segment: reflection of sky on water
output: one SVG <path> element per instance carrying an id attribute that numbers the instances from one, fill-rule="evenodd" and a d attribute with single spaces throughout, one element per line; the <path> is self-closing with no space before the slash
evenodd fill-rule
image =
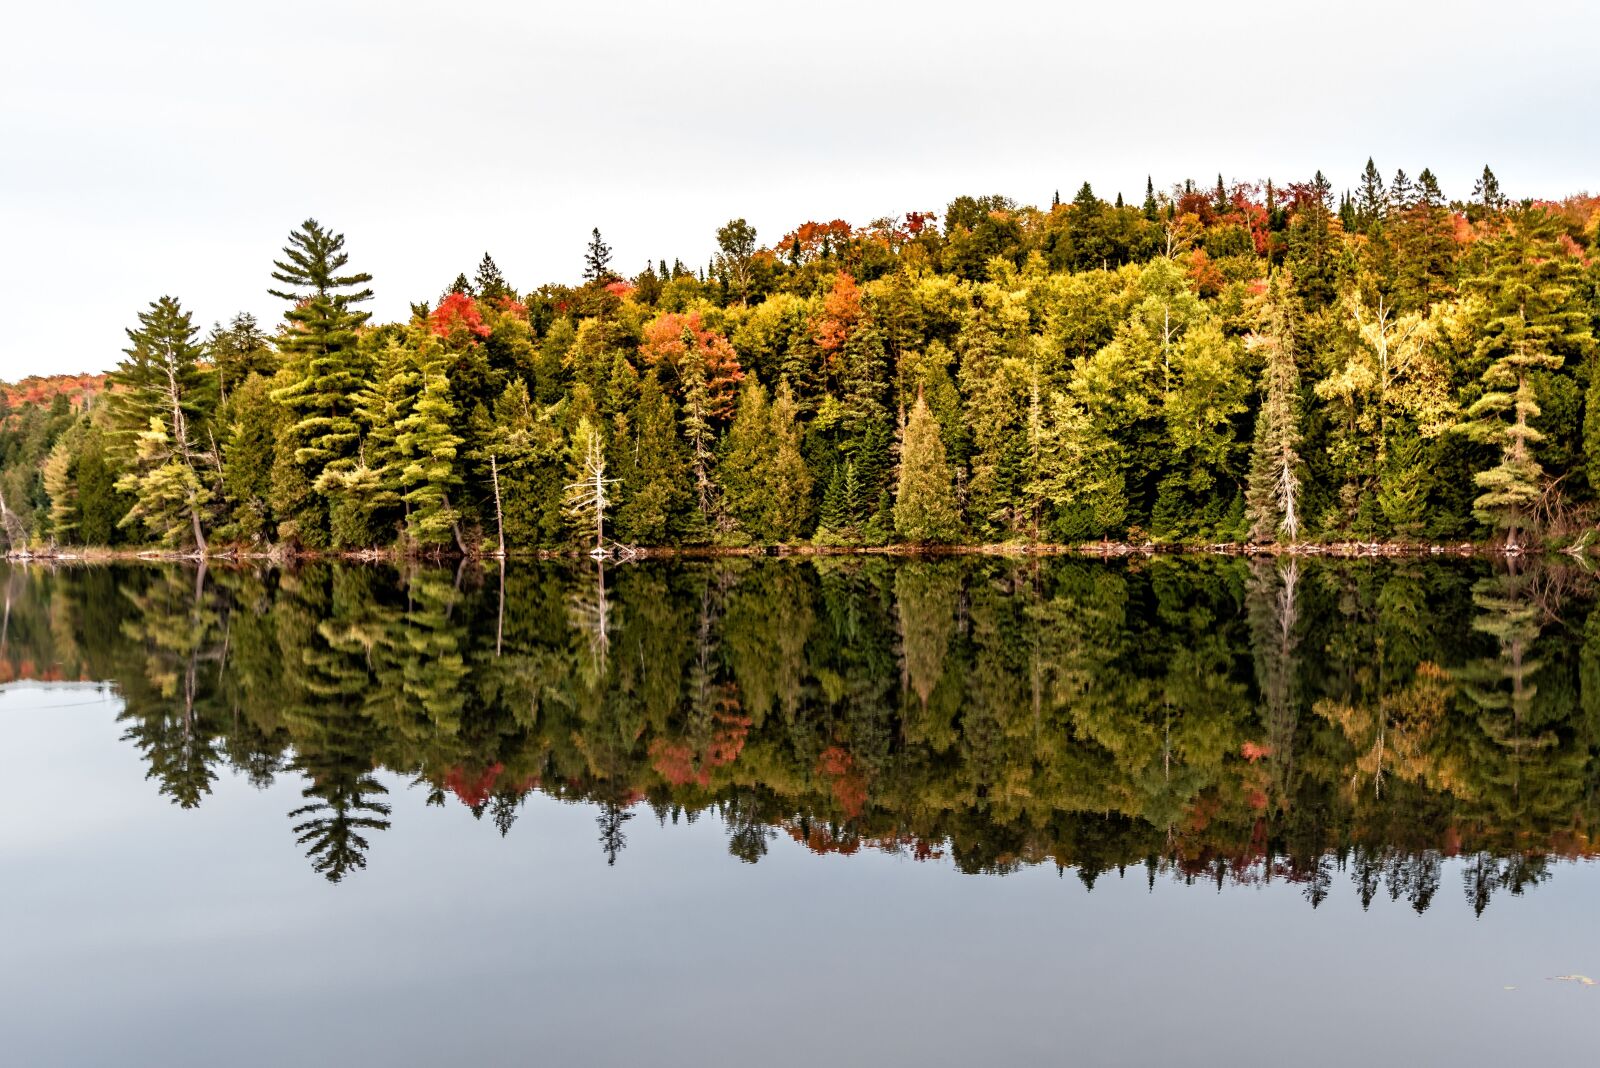
<path id="1" fill-rule="evenodd" d="M 627 824 L 628 848 L 609 869 L 596 841 L 595 808 L 531 796 L 507 839 L 453 802 L 442 810 L 387 772 L 395 819 L 361 875 L 335 887 L 309 871 L 284 814 L 301 802 L 293 775 L 262 792 L 224 771 L 206 805 L 184 812 L 158 795 L 135 748 L 119 740 L 116 699 L 87 687 L 14 687 L 0 692 L 0 858 L 6 906 L 0 913 L 0 1023 L 10 1064 L 653 1063 L 1146 1063 L 1171 1056 L 1187 1063 L 1249 1062 L 1274 1047 L 1298 1063 L 1588 1060 L 1600 991 L 1548 977 L 1600 970 L 1600 866 L 1558 863 L 1551 880 L 1521 897 L 1499 894 L 1479 920 L 1461 899 L 1460 862 L 1448 863 L 1436 905 L 1421 916 L 1381 894 L 1366 914 L 1346 886 L 1313 911 L 1294 884 L 1226 888 L 1105 875 L 1091 892 L 1041 866 L 996 879 L 877 853 L 818 857 L 783 838 L 753 867 L 728 856 L 725 831 L 713 816 L 660 828 L 646 808 Z"/>

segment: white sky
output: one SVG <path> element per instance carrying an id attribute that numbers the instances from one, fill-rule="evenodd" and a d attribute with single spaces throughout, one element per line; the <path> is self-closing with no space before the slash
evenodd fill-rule
<path id="1" fill-rule="evenodd" d="M 1464 196 L 1487 161 L 1510 196 L 1555 196 L 1600 187 L 1599 5 L 1592 0 L 1329 4 L 917 2 L 728 0 L 584 3 L 218 2 L 52 0 L 8 7 L 0 65 L 0 377 L 110 368 L 137 310 L 162 293 L 176 294 L 204 325 L 248 309 L 272 326 L 282 307 L 264 291 L 285 233 L 309 215 L 346 234 L 353 266 L 374 273 L 379 319 L 403 317 L 409 301 L 431 299 L 488 249 L 517 288 L 577 279 L 588 229 L 598 224 L 627 274 L 660 257 L 704 263 L 722 221 L 743 215 L 768 243 L 801 221 L 939 210 L 956 194 L 999 192 L 1036 204 L 1089 180 L 1102 196 L 1142 197 L 1144 180 L 1302 179 L 1320 166 L 1339 189 L 1352 186 L 1369 153 L 1386 176 L 1431 165 L 1449 196 Z"/>

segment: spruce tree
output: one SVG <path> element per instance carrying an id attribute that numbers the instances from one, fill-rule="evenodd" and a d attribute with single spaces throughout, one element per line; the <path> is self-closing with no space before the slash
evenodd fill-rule
<path id="1" fill-rule="evenodd" d="M 514 291 L 506 281 L 497 265 L 488 252 L 485 252 L 477 270 L 473 286 L 476 296 L 481 300 L 493 304 L 515 296 Z"/>
<path id="2" fill-rule="evenodd" d="M 913 542 L 944 542 L 954 540 L 959 534 L 959 514 L 953 494 L 951 470 L 947 462 L 940 428 L 920 391 L 907 422 L 901 449 L 898 484 L 893 513 L 895 530 L 902 539 Z"/>
<path id="3" fill-rule="evenodd" d="M 605 243 L 597 227 L 592 230 L 592 235 L 585 252 L 585 263 L 583 276 L 586 281 L 596 283 L 608 282 L 614 277 L 609 268 L 612 252 L 610 246 Z"/>
<path id="4" fill-rule="evenodd" d="M 369 273 L 341 273 L 349 265 L 343 236 L 324 229 L 315 219 L 309 219 L 291 233 L 272 277 L 286 288 L 268 291 L 291 305 L 283 314 L 288 325 L 277 341 L 285 360 L 286 377 L 272 395 L 289 413 L 282 464 L 293 467 L 276 478 L 275 504 L 283 520 L 281 532 L 314 547 L 328 543 L 327 500 L 308 492 L 321 473 L 355 466 L 361 430 L 354 417 L 355 396 L 365 377 L 357 336 L 370 314 L 354 307 L 372 298 Z"/>
<path id="5" fill-rule="evenodd" d="M 1383 221 L 1388 207 L 1388 195 L 1380 174 L 1373 160 L 1368 158 L 1355 199 L 1355 213 L 1358 231 L 1368 234 Z"/>
<path id="6" fill-rule="evenodd" d="M 1142 210 L 1145 219 L 1154 223 L 1158 218 L 1159 208 L 1151 177 L 1147 175 L 1147 185 Z"/>

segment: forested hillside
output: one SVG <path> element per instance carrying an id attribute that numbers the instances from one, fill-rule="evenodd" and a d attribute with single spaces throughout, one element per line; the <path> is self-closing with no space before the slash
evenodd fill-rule
<path id="1" fill-rule="evenodd" d="M 1142 203 L 1105 202 L 1088 186 L 1044 209 L 989 195 L 860 225 L 808 222 L 766 244 L 741 218 L 717 230 L 713 262 L 618 265 L 598 229 L 582 256 L 582 282 L 516 289 L 488 256 L 398 323 L 373 323 L 363 308 L 377 282 L 339 233 L 308 219 L 261 277 L 285 310 L 275 326 L 243 313 L 204 332 L 175 295 L 131 311 L 127 350 L 103 390 L 91 377 L 0 392 L 0 512 L 9 545 L 479 552 L 574 548 L 600 541 L 644 546 L 1084 541 L 1195 542 L 1468 539 L 1516 544 L 1584 538 L 1600 510 L 1600 376 L 1593 375 L 1600 304 L 1600 197 L 1511 203 L 1488 167 L 1466 200 L 1449 201 L 1429 170 L 1384 180 L 1370 160 L 1354 190 L 1337 196 L 1330 182 L 1147 186 Z"/>

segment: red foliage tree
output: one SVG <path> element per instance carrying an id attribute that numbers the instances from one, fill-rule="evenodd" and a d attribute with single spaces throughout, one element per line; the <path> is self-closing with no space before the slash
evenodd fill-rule
<path id="1" fill-rule="evenodd" d="M 732 415 L 740 382 L 744 376 L 736 352 L 725 336 L 705 326 L 699 312 L 663 313 L 645 327 L 640 356 L 652 367 L 666 366 L 674 378 L 681 378 L 683 361 L 692 355 L 698 356 L 704 368 L 713 419 L 726 419 Z"/>
<path id="2" fill-rule="evenodd" d="M 492 330 L 485 322 L 476 301 L 469 295 L 462 293 L 451 293 L 444 298 L 429 316 L 429 327 L 435 335 L 442 338 L 464 336 L 473 341 L 489 335 Z"/>

